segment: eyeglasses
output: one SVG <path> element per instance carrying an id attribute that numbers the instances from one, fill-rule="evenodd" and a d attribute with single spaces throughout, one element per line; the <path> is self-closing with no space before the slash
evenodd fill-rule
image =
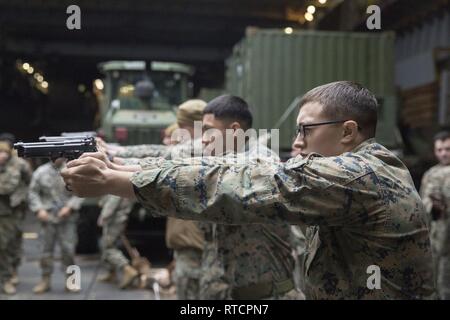
<path id="1" fill-rule="evenodd" d="M 303 124 L 297 125 L 297 127 L 295 133 L 295 137 L 298 137 L 300 134 L 300 137 L 305 137 L 306 135 L 306 129 L 310 127 L 314 127 L 323 125 L 336 124 L 345 122 L 350 120 L 338 120 L 336 121 L 331 121 L 316 123 L 307 124 Z M 361 128 L 358 124 L 358 130 L 361 130 Z"/>

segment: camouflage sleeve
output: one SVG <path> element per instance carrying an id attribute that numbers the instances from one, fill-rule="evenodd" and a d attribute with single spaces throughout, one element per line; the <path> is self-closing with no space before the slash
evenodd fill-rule
<path id="1" fill-rule="evenodd" d="M 160 167 L 170 165 L 175 166 L 179 165 L 183 166 L 188 165 L 236 165 L 260 165 L 265 161 L 267 166 L 272 164 L 276 165 L 279 163 L 268 162 L 263 159 L 254 157 L 238 156 L 226 156 L 222 157 L 218 156 L 214 156 L 212 157 L 174 157 L 169 160 L 159 157 L 152 158 L 152 157 L 142 159 L 139 163 L 143 170 L 147 170 L 156 169 Z"/>
<path id="2" fill-rule="evenodd" d="M 69 207 L 74 210 L 79 210 L 81 207 L 84 201 L 84 199 L 76 196 L 71 196 L 73 197 L 70 197 L 66 204 L 67 207 Z"/>
<path id="3" fill-rule="evenodd" d="M 19 158 L 13 156 L 7 164 L 6 166 L 6 170 L 2 170 L 0 174 L 0 195 L 11 195 L 19 186 L 22 181 L 22 166 Z"/>
<path id="4" fill-rule="evenodd" d="M 432 194 L 433 186 L 432 180 L 430 176 L 432 176 L 431 171 L 427 171 L 422 178 L 420 190 L 420 195 L 424 204 L 427 213 L 430 213 L 432 208 L 432 202 L 430 196 Z"/>
<path id="5" fill-rule="evenodd" d="M 23 160 L 22 161 L 22 170 L 21 168 L 22 174 L 22 178 L 25 184 L 28 185 L 30 183 L 32 175 L 32 169 L 30 165 L 27 161 Z"/>
<path id="6" fill-rule="evenodd" d="M 297 158 L 285 164 L 272 164 L 265 162 L 235 163 L 239 159 L 214 158 L 194 158 L 181 161 L 166 161 L 158 160 L 158 167 L 146 167 L 144 171 L 133 174 L 131 181 L 134 186 L 136 196 L 143 206 L 165 215 L 192 220 L 202 220 L 230 224 L 257 223 L 325 224 L 332 226 L 343 226 L 350 222 L 355 224 L 367 218 L 351 209 L 352 201 L 361 202 L 363 197 L 370 198 L 378 198 L 376 186 L 367 191 L 367 181 L 359 181 L 361 176 L 366 176 L 372 173 L 371 169 L 356 157 L 347 159 L 343 158 L 320 158 L 311 156 L 304 159 Z"/>
<path id="7" fill-rule="evenodd" d="M 41 199 L 40 192 L 40 171 L 38 170 L 33 173 L 28 192 L 28 197 L 29 207 L 32 212 L 36 212 L 44 207 L 43 206 Z"/>
<path id="8" fill-rule="evenodd" d="M 31 178 L 32 171 L 29 163 L 22 159 L 18 159 L 20 164 L 20 182 L 18 186 L 15 190 L 10 197 L 10 202 L 12 207 L 15 207 L 27 201 L 28 193 L 28 188 Z"/>
<path id="9" fill-rule="evenodd" d="M 124 161 L 124 165 L 139 165 L 139 164 L 141 161 L 141 159 L 139 158 L 126 158 L 122 161 Z"/>
<path id="10" fill-rule="evenodd" d="M 108 195 L 103 205 L 101 212 L 101 218 L 105 220 L 112 216 L 113 214 L 119 206 L 121 198 L 116 196 L 110 195 Z"/>
<path id="11" fill-rule="evenodd" d="M 160 156 L 164 157 L 168 151 L 168 146 L 164 145 L 152 144 L 147 145 L 125 146 L 123 151 L 119 151 L 116 155 L 117 157 L 128 158 L 135 158 L 156 157 L 160 157 Z"/>
<path id="12" fill-rule="evenodd" d="M 168 146 L 165 154 L 159 157 L 145 157 L 144 159 L 140 159 L 138 163 L 142 168 L 151 168 L 157 166 L 161 163 L 164 163 L 164 160 L 172 160 L 173 163 L 177 163 L 181 161 L 181 163 L 186 159 L 192 159 L 196 153 L 202 154 L 201 152 L 202 144 L 201 139 L 195 139 L 192 144 L 191 142 L 176 145 Z M 190 161 L 195 161 L 193 160 L 187 160 Z"/>

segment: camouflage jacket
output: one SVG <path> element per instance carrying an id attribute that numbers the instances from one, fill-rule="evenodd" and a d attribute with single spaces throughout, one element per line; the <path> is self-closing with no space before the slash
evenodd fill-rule
<path id="1" fill-rule="evenodd" d="M 440 189 L 438 182 L 443 171 L 445 171 L 447 167 L 440 164 L 437 164 L 425 172 L 422 178 L 420 191 L 420 195 L 424 204 L 427 213 L 431 214 L 432 202 L 430 197 L 435 191 Z"/>
<path id="2" fill-rule="evenodd" d="M 207 228 L 201 227 L 205 234 L 205 242 L 202 265 L 201 294 L 203 299 L 226 299 L 233 298 L 233 290 L 238 290 L 242 287 L 248 287 L 255 284 L 279 282 L 292 278 L 294 266 L 294 260 L 291 254 L 291 248 L 288 241 L 290 229 L 288 225 L 260 224 L 241 225 L 207 224 Z"/>
<path id="3" fill-rule="evenodd" d="M 152 144 L 146 145 L 126 146 L 124 150 L 117 153 L 116 156 L 124 158 L 132 158 L 130 159 L 125 159 L 126 164 L 136 164 L 136 160 L 133 158 L 160 157 L 167 159 L 187 158 L 192 156 L 195 153 L 201 156 L 202 148 L 202 139 L 196 139 L 173 145 L 164 145 Z"/>
<path id="4" fill-rule="evenodd" d="M 433 217 L 431 194 L 442 199 L 446 198 L 445 194 L 443 177 L 449 174 L 450 166 L 445 166 L 438 164 L 426 171 L 422 178 L 420 192 L 427 214 L 427 216 L 430 232 L 430 239 L 433 253 L 436 258 L 442 256 L 445 245 L 446 232 L 447 226 L 446 226 L 449 216 L 449 214 L 438 217 L 437 216 Z M 448 193 L 450 190 L 447 190 Z"/>
<path id="5" fill-rule="evenodd" d="M 292 278 L 294 263 L 289 243 L 285 240 L 289 238 L 290 230 L 288 225 L 257 224 L 243 225 L 215 224 L 200 222 L 200 226 L 205 235 L 205 244 L 202 260 L 201 299 L 226 299 L 233 298 L 233 290 L 259 283 L 269 283 L 278 282 Z M 258 158 L 265 161 L 274 162 L 279 162 L 279 157 L 264 145 L 247 145 L 244 152 L 236 154 L 227 154 L 228 158 L 243 157 Z"/>
<path id="6" fill-rule="evenodd" d="M 124 150 L 120 151 L 116 154 L 117 157 L 128 158 L 133 158 L 156 157 L 165 157 L 170 148 L 170 146 L 154 144 L 148 144 L 146 145 L 124 146 Z"/>
<path id="7" fill-rule="evenodd" d="M 83 199 L 72 195 L 69 191 L 66 190 L 64 182 L 58 171 L 51 162 L 42 165 L 36 169 L 32 176 L 32 179 L 30 185 L 28 199 L 29 197 L 29 206 L 31 211 L 36 212 L 41 209 L 47 210 L 51 215 L 55 216 L 56 214 L 62 207 L 67 206 L 77 211 L 81 206 Z"/>
<path id="8" fill-rule="evenodd" d="M 147 208 L 180 218 L 202 220 L 230 224 L 266 223 L 271 224 L 305 224 L 310 226 L 306 235 L 305 293 L 308 298 L 353 299 L 415 299 L 434 298 L 433 272 L 428 230 L 426 224 L 425 210 L 408 170 L 397 156 L 370 138 L 350 152 L 334 157 L 324 157 L 312 153 L 307 158 L 296 157 L 283 164 L 260 163 L 256 161 L 237 162 L 226 158 L 198 158 L 179 160 L 148 159 L 143 171 L 134 173 L 131 179 L 137 199 Z M 368 285 L 373 265 L 379 267 L 380 290 Z"/>
<path id="9" fill-rule="evenodd" d="M 444 220 L 444 229 L 443 233 L 442 240 L 441 254 L 449 259 L 450 255 L 450 167 L 447 167 L 443 173 L 440 179 L 442 179 L 441 197 L 442 197 L 446 206 L 446 214 Z"/>
<path id="10" fill-rule="evenodd" d="M 31 178 L 31 169 L 28 163 L 24 160 L 13 155 L 4 165 L 0 166 L 0 215 L 9 215 L 13 213 L 12 208 L 15 208 L 22 204 L 26 203 L 27 199 L 28 188 Z"/>
<path id="11" fill-rule="evenodd" d="M 436 255 L 450 257 L 450 166 L 437 165 L 432 168 L 425 174 L 422 182 L 421 193 L 423 197 L 424 203 L 431 202 L 428 195 L 432 194 L 439 199 L 445 204 L 446 211 L 440 219 L 432 222 L 432 238 L 431 236 L 432 244 L 436 249 Z M 431 207 L 431 203 L 430 205 L 427 207 Z"/>

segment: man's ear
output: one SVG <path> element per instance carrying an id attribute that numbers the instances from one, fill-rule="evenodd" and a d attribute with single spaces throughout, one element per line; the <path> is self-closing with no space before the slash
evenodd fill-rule
<path id="1" fill-rule="evenodd" d="M 350 121 L 347 121 L 343 124 L 342 139 L 341 138 L 342 143 L 346 144 L 354 142 L 357 138 L 358 134 L 358 124 L 354 121 L 352 120 L 348 120 Z"/>
<path id="2" fill-rule="evenodd" d="M 242 129 L 241 125 L 239 124 L 241 123 L 234 121 L 236 122 L 232 122 L 229 127 L 231 129 L 235 131 L 238 129 Z"/>

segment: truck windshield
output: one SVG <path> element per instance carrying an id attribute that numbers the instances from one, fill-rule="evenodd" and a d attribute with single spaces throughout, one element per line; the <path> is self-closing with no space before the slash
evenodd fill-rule
<path id="1" fill-rule="evenodd" d="M 169 72 L 152 72 L 150 73 L 142 71 L 114 71 L 112 79 L 112 100 L 119 99 L 121 109 L 156 110 L 170 110 L 181 103 L 186 95 L 187 89 L 187 79 L 185 75 L 179 73 Z"/>

